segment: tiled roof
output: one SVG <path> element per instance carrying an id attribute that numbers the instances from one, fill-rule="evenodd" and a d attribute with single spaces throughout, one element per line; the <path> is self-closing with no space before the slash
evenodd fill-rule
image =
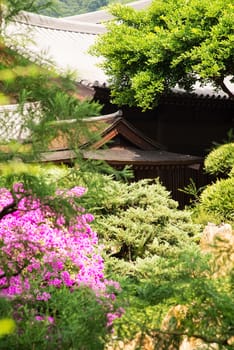
<path id="1" fill-rule="evenodd" d="M 218 90 L 213 87 L 212 84 L 208 83 L 205 85 L 201 85 L 198 81 L 193 87 L 193 93 L 194 93 L 199 96 L 204 97 L 213 97 L 224 98 L 228 98 L 228 95 L 222 90 Z M 234 85 L 231 81 L 231 76 L 224 78 L 224 82 L 228 89 L 234 93 Z M 187 92 L 183 89 L 177 86 L 171 91 L 179 94 L 187 94 Z"/>
<path id="2" fill-rule="evenodd" d="M 10 38 L 9 43 L 12 43 L 12 38 L 14 39 L 14 43 L 18 50 L 24 54 L 28 54 L 29 58 L 36 60 L 38 56 L 43 57 L 43 62 L 56 67 L 60 72 L 71 71 L 75 73 L 77 81 L 86 81 L 91 84 L 97 81 L 102 84 L 108 80 L 104 73 L 97 65 L 101 61 L 97 57 L 91 56 L 87 51 L 94 43 L 97 36 L 105 30 L 104 26 L 100 25 L 79 23 L 72 23 L 72 22 L 29 13 L 24 13 L 17 17 L 15 21 L 8 26 L 6 32 Z M 30 40 L 24 40 L 27 36 Z M 22 42 L 22 38 L 25 42 L 23 46 Z"/>

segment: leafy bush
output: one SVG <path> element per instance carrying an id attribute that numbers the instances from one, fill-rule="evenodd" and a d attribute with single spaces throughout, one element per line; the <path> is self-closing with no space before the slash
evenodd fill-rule
<path id="1" fill-rule="evenodd" d="M 115 324 L 112 340 L 116 338 L 128 342 L 139 332 L 141 340 L 134 346 L 143 349 L 144 333 L 151 338 L 156 348 L 167 350 L 173 345 L 177 349 L 185 334 L 210 342 L 217 340 L 222 350 L 232 349 L 232 344 L 226 343 L 233 334 L 233 270 L 226 276 L 214 279 L 212 273 L 214 269 L 210 263 L 209 254 L 202 254 L 198 245 L 201 227 L 193 223 L 189 211 L 177 210 L 178 205 L 158 180 L 143 180 L 129 184 L 115 181 L 111 177 L 98 174 L 81 174 L 71 169 L 53 167 L 39 170 L 46 178 L 44 192 L 47 184 L 52 188 L 53 182 L 63 186 L 60 195 L 71 194 L 66 188 L 77 183 L 90 184 L 90 190 L 75 203 L 80 208 L 86 203 L 85 208 L 96 215 L 90 233 L 95 239 L 94 228 L 100 233 L 98 242 L 103 244 L 103 255 L 105 262 L 105 277 L 120 281 L 122 291 L 118 297 L 118 302 L 125 310 L 124 316 L 120 317 L 122 311 L 116 304 L 111 289 L 116 290 L 115 283 L 103 283 L 104 294 L 97 293 L 95 289 L 86 286 L 77 288 L 63 286 L 56 288 L 43 282 L 42 286 L 51 296 L 46 302 L 42 300 L 27 299 L 27 303 L 22 303 L 22 295 L 16 296 L 12 305 L 13 311 L 17 310 L 16 317 L 21 318 L 23 322 L 17 322 L 17 332 L 0 340 L 1 349 L 6 350 L 10 348 L 48 350 L 56 349 L 81 350 L 103 349 L 110 340 L 108 336 L 108 324 Z M 98 250 L 91 250 L 90 258 L 97 253 L 92 272 L 97 272 L 95 285 L 99 286 L 103 276 L 103 269 L 95 269 L 96 263 L 103 267 Z M 185 311 L 184 318 L 167 317 L 171 309 L 179 305 Z M 30 280 L 33 290 L 38 290 L 38 283 L 45 276 L 35 269 L 34 280 Z M 68 262 L 66 267 L 70 277 L 74 279 L 74 267 Z M 79 247 L 90 248 L 89 239 L 82 241 Z M 48 225 L 52 225 L 56 217 L 49 217 Z M 44 203 L 47 197 L 45 193 L 42 198 Z M 11 318 L 11 313 L 7 311 L 6 315 Z M 75 253 L 73 244 L 71 254 Z M 87 213 L 78 211 L 83 216 Z M 234 253 L 227 252 L 227 257 Z M 115 348 L 110 343 L 110 349 Z M 63 202 L 56 202 L 61 206 Z M 64 231 L 67 232 L 69 224 Z M 85 229 L 84 236 L 88 233 Z"/>
<path id="2" fill-rule="evenodd" d="M 194 349 L 209 349 L 208 345 L 216 343 L 216 348 L 224 350 L 233 349 L 233 343 L 230 342 L 233 335 L 233 315 L 234 310 L 232 281 L 229 279 L 230 275 L 222 279 L 215 279 L 211 277 L 211 267 L 208 266 L 207 259 L 199 250 L 194 248 L 181 252 L 181 254 L 162 262 L 161 267 L 155 275 L 155 265 L 148 266 L 147 275 L 142 275 L 141 279 L 137 283 L 132 281 L 132 287 L 129 286 L 125 296 L 128 301 L 128 307 L 123 318 L 116 321 L 118 334 L 125 341 L 136 338 L 136 333 L 142 334 L 142 342 L 145 334 L 149 335 L 154 345 L 152 348 L 166 350 L 172 348 L 177 350 L 187 334 L 187 341 L 191 341 L 194 345 L 195 339 L 200 341 L 200 347 L 190 346 Z M 181 309 L 183 311 L 182 315 L 176 311 Z M 144 349 L 143 343 L 138 349 Z"/>
<path id="3" fill-rule="evenodd" d="M 105 190 L 109 193 L 109 197 L 104 199 L 99 208 L 93 209 L 96 218 L 94 224 L 99 234 L 99 239 L 104 243 L 105 251 L 108 257 L 108 261 L 111 265 L 111 271 L 120 271 L 117 273 L 124 274 L 136 269 L 140 259 L 150 258 L 154 256 L 168 257 L 173 251 L 178 251 L 187 245 L 199 241 L 199 236 L 200 226 L 193 224 L 190 213 L 185 211 L 179 211 L 177 208 L 178 203 L 171 199 L 168 191 L 160 184 L 159 180 L 144 180 L 128 184 L 114 181 L 106 182 Z"/>
<path id="4" fill-rule="evenodd" d="M 201 222 L 213 222 L 217 224 L 224 222 L 228 222 L 232 223 L 234 220 L 234 153 L 234 143 L 228 143 L 219 146 L 208 154 L 205 160 L 205 169 L 207 172 L 219 176 L 215 182 L 208 186 L 201 192 L 198 205 L 194 209 L 194 216 L 196 221 Z M 220 176 L 226 178 L 219 178 Z"/>
<path id="5" fill-rule="evenodd" d="M 229 221 L 234 221 L 234 177 L 231 177 L 227 179 L 218 180 L 213 184 L 208 186 L 202 193 L 200 197 L 200 209 L 206 212 L 215 216 L 218 223 Z"/>
<path id="6" fill-rule="evenodd" d="M 223 174 L 228 175 L 231 170 L 234 166 L 234 143 L 229 143 L 220 146 L 209 153 L 209 154 L 206 158 L 204 163 L 206 172 L 217 175 L 219 174 Z"/>
<path id="7" fill-rule="evenodd" d="M 145 335 L 150 337 L 154 347 L 167 350 L 171 347 L 178 348 L 186 334 L 193 336 L 201 342 L 210 343 L 216 340 L 220 345 L 220 349 L 231 349 L 231 345 L 224 345 L 232 334 L 233 319 L 229 310 L 233 310 L 232 273 L 227 277 L 215 280 L 212 276 L 213 268 L 210 263 L 209 256 L 202 253 L 198 245 L 201 235 L 201 226 L 193 223 L 190 211 L 178 211 L 176 202 L 171 199 L 168 191 L 162 186 L 158 180 L 144 180 L 128 184 L 107 180 L 104 188 L 110 195 L 104 198 L 99 207 L 94 209 L 96 219 L 94 223 L 98 231 L 106 253 L 105 259 L 106 273 L 120 282 L 123 290 L 120 296 L 125 313 L 121 319 L 115 319 L 115 336 L 134 348 L 144 349 Z M 169 318 L 170 311 L 180 307 L 186 311 L 183 318 L 178 321 L 174 315 Z"/>
<path id="8" fill-rule="evenodd" d="M 19 350 L 31 349 L 44 350 L 52 350 L 56 349 L 61 350 L 67 349 L 78 350 L 91 350 L 95 349 L 99 350 L 104 349 L 104 344 L 108 334 L 106 316 L 108 312 L 109 306 L 105 301 L 101 302 L 97 302 L 96 294 L 89 288 L 83 287 L 76 289 L 71 293 L 68 289 L 64 288 L 54 289 L 51 297 L 47 303 L 37 302 L 32 305 L 30 301 L 22 303 L 22 299 L 16 298 L 13 304 L 15 311 L 15 316 L 17 328 L 14 333 L 6 337 L 0 338 L 0 346 L 2 350 L 16 349 Z"/>

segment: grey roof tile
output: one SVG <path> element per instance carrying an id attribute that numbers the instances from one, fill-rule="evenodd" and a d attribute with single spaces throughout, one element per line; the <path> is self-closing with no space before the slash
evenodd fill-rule
<path id="1" fill-rule="evenodd" d="M 40 20 L 32 24 L 32 17 L 28 23 L 27 22 L 17 21 L 10 24 L 7 28 L 7 34 L 10 38 L 9 45 L 12 45 L 12 38 L 16 39 L 14 45 L 21 52 L 28 55 L 29 58 L 33 58 L 37 56 L 43 56 L 45 63 L 47 60 L 49 65 L 56 66 L 61 73 L 69 70 L 75 73 L 77 81 L 88 80 L 91 84 L 98 80 L 102 84 L 106 82 L 107 78 L 103 71 L 98 66 L 101 60 L 102 59 L 92 56 L 87 52 L 91 45 L 93 45 L 97 37 L 96 34 L 90 33 L 83 31 L 78 31 L 76 26 L 75 31 L 67 30 L 65 25 L 62 30 L 61 26 L 56 26 L 54 22 L 52 26 L 47 25 L 47 17 L 45 22 L 45 26 L 42 25 L 42 16 L 40 16 Z M 30 41 L 25 41 L 25 45 L 20 43 L 30 34 Z M 37 18 L 36 14 L 33 19 Z M 40 25 L 37 24 L 39 21 Z"/>

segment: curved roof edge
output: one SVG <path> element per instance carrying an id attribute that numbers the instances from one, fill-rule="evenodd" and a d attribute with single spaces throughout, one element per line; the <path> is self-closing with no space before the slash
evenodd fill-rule
<path id="1" fill-rule="evenodd" d="M 122 115 L 122 111 L 120 110 L 116 110 L 118 111 L 108 114 L 101 115 L 88 117 L 82 118 L 82 122 L 98 122 L 100 121 L 109 123 L 114 121 L 115 119 L 121 117 Z M 55 123 L 57 125 L 62 124 L 73 124 L 78 122 L 80 120 L 74 119 L 65 119 L 63 120 L 56 120 Z"/>
<path id="2" fill-rule="evenodd" d="M 40 15 L 28 12 L 23 11 L 15 17 L 15 21 L 21 23 L 34 26 L 63 31 L 68 31 L 82 33 L 95 34 L 101 34 L 105 32 L 106 28 L 100 24 L 81 22 L 76 21 L 74 22 L 70 20 L 54 18 L 48 16 Z"/>

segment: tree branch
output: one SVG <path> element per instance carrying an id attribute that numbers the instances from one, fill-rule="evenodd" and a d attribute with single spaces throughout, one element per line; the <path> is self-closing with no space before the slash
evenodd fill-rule
<path id="1" fill-rule="evenodd" d="M 17 210 L 17 204 L 15 200 L 14 201 L 3 208 L 0 212 L 0 220 L 5 216 L 14 212 Z"/>
<path id="2" fill-rule="evenodd" d="M 230 99 L 234 99 L 234 95 L 231 90 L 230 91 L 226 85 L 225 86 L 224 80 L 225 79 L 221 78 L 216 80 L 217 84 L 221 87 L 224 92 L 228 95 Z"/>

